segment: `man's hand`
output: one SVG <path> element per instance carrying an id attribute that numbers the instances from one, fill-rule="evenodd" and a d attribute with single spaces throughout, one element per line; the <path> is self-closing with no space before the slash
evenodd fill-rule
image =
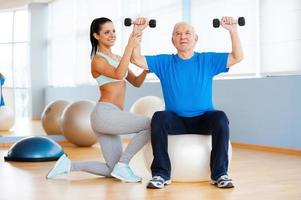
<path id="1" fill-rule="evenodd" d="M 237 24 L 236 20 L 233 19 L 235 18 L 225 16 L 223 18 L 222 16 L 221 22 L 221 26 L 226 29 L 230 32 L 237 31 Z"/>
<path id="2" fill-rule="evenodd" d="M 134 21 L 134 25 L 133 32 L 142 32 L 149 24 L 149 19 L 147 18 L 138 18 Z"/>

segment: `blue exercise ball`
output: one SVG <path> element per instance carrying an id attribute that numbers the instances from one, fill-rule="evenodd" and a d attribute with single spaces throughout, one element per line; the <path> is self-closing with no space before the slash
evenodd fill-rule
<path id="1" fill-rule="evenodd" d="M 8 151 L 7 157 L 6 155 L 5 157 L 5 161 L 12 161 L 31 162 L 52 161 L 57 160 L 60 156 L 64 154 L 64 152 L 61 146 L 51 139 L 46 137 L 36 136 L 32 136 L 30 137 L 24 138 L 15 143 Z"/>

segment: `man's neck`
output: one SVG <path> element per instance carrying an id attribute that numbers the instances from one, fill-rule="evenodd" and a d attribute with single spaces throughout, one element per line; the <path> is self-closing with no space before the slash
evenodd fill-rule
<path id="1" fill-rule="evenodd" d="M 189 59 L 194 55 L 194 51 L 193 50 L 190 50 L 186 51 L 178 51 L 178 56 L 182 59 L 187 60 L 185 59 Z"/>

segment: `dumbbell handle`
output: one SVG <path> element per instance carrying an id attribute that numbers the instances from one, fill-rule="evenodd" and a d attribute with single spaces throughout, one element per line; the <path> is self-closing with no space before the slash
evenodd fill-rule
<path id="1" fill-rule="evenodd" d="M 239 17 L 238 20 L 234 20 L 233 23 L 235 24 L 239 24 L 240 26 L 244 26 L 245 24 L 245 18 L 243 17 Z M 213 25 L 216 29 L 217 28 L 220 26 L 220 20 L 216 18 L 216 19 L 213 20 Z"/>
<path id="2" fill-rule="evenodd" d="M 238 24 L 239 23 L 238 20 L 233 20 L 232 23 L 234 24 Z M 217 20 L 222 21 L 220 20 L 216 18 L 216 19 L 213 20 Z"/>
<path id="3" fill-rule="evenodd" d="M 124 23 L 125 26 L 130 26 L 132 24 L 136 24 L 129 18 L 125 18 Z M 152 19 L 150 20 L 149 21 L 149 26 L 152 28 L 156 27 L 156 20 Z"/>
<path id="4" fill-rule="evenodd" d="M 233 20 L 232 23 L 234 24 L 238 24 L 238 20 Z M 220 19 L 220 21 L 221 21 L 221 20 Z"/>

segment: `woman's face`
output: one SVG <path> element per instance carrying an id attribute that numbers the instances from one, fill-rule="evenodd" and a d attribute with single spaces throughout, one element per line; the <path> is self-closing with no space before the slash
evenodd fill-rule
<path id="1" fill-rule="evenodd" d="M 106 46 L 110 47 L 114 45 L 116 38 L 115 30 L 114 26 L 112 22 L 107 22 L 102 25 L 101 26 L 99 33 L 95 36 L 99 43 Z"/>

